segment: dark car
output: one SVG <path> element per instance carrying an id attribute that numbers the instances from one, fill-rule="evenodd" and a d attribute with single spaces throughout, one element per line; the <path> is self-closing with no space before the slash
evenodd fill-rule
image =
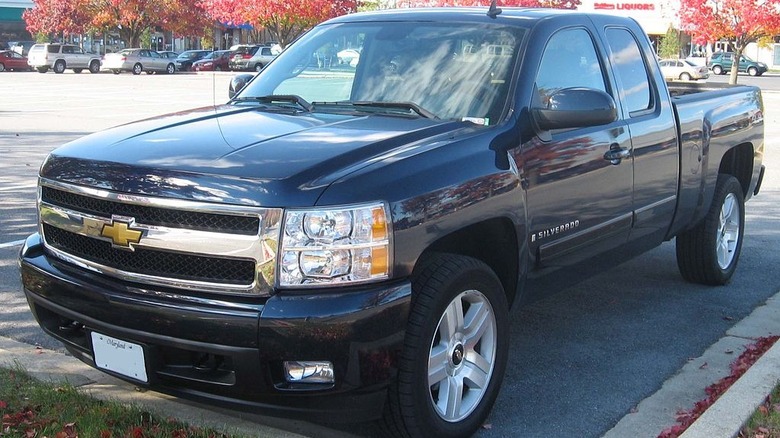
<path id="1" fill-rule="evenodd" d="M 4 50 L 0 52 L 0 72 L 7 71 L 30 71 L 33 69 L 28 64 L 28 58 L 10 50 Z"/>
<path id="2" fill-rule="evenodd" d="M 734 57 L 735 57 L 733 52 L 715 52 L 712 56 L 707 66 L 712 70 L 714 74 L 720 75 L 728 72 L 732 69 Z M 769 69 L 765 63 L 755 61 L 743 54 L 740 58 L 738 68 L 738 72 L 746 72 L 751 76 L 760 76 Z"/>
<path id="3" fill-rule="evenodd" d="M 175 59 L 176 69 L 179 71 L 187 71 L 191 70 L 193 63 L 203 58 L 213 52 L 206 50 L 189 50 L 183 52 Z"/>
<path id="4" fill-rule="evenodd" d="M 213 52 L 202 59 L 197 61 L 192 64 L 192 71 L 218 71 L 229 70 L 228 64 L 233 52 L 229 50 L 220 50 Z"/>

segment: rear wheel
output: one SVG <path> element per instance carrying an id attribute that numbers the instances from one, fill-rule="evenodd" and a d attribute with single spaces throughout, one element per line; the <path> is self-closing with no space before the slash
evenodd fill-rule
<path id="1" fill-rule="evenodd" d="M 142 65 L 140 63 L 136 63 L 133 67 L 132 72 L 134 75 L 138 75 L 142 73 L 143 69 Z"/>
<path id="2" fill-rule="evenodd" d="M 714 198 L 709 211 L 703 220 L 694 228 L 676 237 L 676 248 L 678 268 L 685 280 L 696 283 L 711 285 L 722 285 L 728 283 L 735 271 L 741 250 L 744 227 L 744 197 L 741 186 L 735 177 L 725 174 L 718 175 Z"/>
<path id="3" fill-rule="evenodd" d="M 716 65 L 712 67 L 712 70 L 714 74 L 719 75 L 724 74 L 724 72 L 723 68 L 719 65 Z"/>
<path id="4" fill-rule="evenodd" d="M 53 69 L 56 74 L 63 74 L 66 68 L 66 64 L 64 60 L 59 60 L 57 61 L 56 61 L 54 66 Z"/>
<path id="5" fill-rule="evenodd" d="M 89 65 L 89 71 L 94 74 L 99 73 L 100 69 L 100 61 L 96 60 L 92 60 Z"/>
<path id="6" fill-rule="evenodd" d="M 480 428 L 490 411 L 497 395 L 506 365 L 509 333 L 507 302 L 501 283 L 491 269 L 481 261 L 469 257 L 439 253 L 433 256 L 413 281 L 413 299 L 399 366 L 398 381 L 390 390 L 385 420 L 391 431 L 401 436 L 424 437 L 468 437 Z"/>
<path id="7" fill-rule="evenodd" d="M 263 68 L 264 67 L 263 64 L 259 63 L 255 65 L 254 70 L 257 72 L 261 71 Z"/>
<path id="8" fill-rule="evenodd" d="M 690 81 L 691 79 L 691 77 L 689 73 L 685 73 L 685 72 L 680 74 L 679 79 L 685 81 Z"/>
<path id="9" fill-rule="evenodd" d="M 758 72 L 757 68 L 752 66 L 747 69 L 747 73 L 751 76 L 756 76 Z"/>
<path id="10" fill-rule="evenodd" d="M 0 63 L 0 72 L 4 72 L 5 70 L 5 65 L 2 63 Z"/>

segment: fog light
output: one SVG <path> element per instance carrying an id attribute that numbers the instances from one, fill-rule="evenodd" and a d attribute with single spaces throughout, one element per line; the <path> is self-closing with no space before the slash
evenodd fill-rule
<path id="1" fill-rule="evenodd" d="M 291 383 L 334 383 L 334 377 L 333 366 L 331 362 L 323 361 L 284 361 L 285 379 Z"/>

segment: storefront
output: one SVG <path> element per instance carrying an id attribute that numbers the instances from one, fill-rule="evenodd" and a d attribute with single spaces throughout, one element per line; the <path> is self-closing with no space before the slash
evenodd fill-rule
<path id="1" fill-rule="evenodd" d="M 31 35 L 27 32 L 25 23 L 22 19 L 22 14 L 25 9 L 33 8 L 33 2 L 30 0 L 6 0 L 0 2 L 0 43 L 4 44 L 10 41 L 31 40 Z"/>

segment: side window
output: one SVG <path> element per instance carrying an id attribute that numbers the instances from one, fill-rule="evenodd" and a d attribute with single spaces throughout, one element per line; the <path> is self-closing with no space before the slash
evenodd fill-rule
<path id="1" fill-rule="evenodd" d="M 551 37 L 545 48 L 536 78 L 536 86 L 540 103 L 545 104 L 552 94 L 561 89 L 575 87 L 584 87 L 606 91 L 604 78 L 599 60 L 591 36 L 585 29 L 578 28 L 560 30 Z"/>
<path id="2" fill-rule="evenodd" d="M 610 58 L 616 74 L 622 84 L 624 104 L 630 114 L 652 108 L 653 103 L 650 83 L 640 49 L 633 35 L 625 29 L 613 28 L 606 31 L 607 40 L 611 50 Z"/>
<path id="3" fill-rule="evenodd" d="M 74 52 L 72 46 L 63 46 L 62 49 L 62 53 L 65 54 L 71 54 Z"/>
<path id="4" fill-rule="evenodd" d="M 271 56 L 271 52 L 270 48 L 263 48 L 261 54 L 263 56 Z"/>

